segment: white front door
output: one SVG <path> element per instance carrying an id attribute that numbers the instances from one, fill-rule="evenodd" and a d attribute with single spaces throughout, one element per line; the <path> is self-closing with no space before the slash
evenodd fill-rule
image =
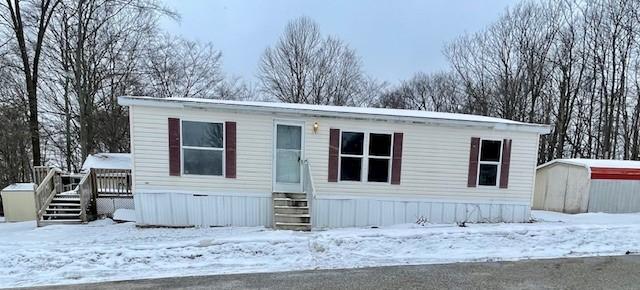
<path id="1" fill-rule="evenodd" d="M 302 161 L 304 157 L 303 150 L 304 146 L 303 133 L 304 123 L 290 122 L 283 122 L 277 121 L 274 125 L 275 136 L 274 153 L 274 175 L 273 188 L 274 192 L 294 192 L 298 193 L 303 191 Z"/>

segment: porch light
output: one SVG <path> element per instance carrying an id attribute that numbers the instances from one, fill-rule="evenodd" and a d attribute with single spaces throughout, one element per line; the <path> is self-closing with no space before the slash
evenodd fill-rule
<path id="1" fill-rule="evenodd" d="M 318 132 L 319 126 L 318 122 L 314 122 L 313 127 L 313 132 L 316 133 Z"/>

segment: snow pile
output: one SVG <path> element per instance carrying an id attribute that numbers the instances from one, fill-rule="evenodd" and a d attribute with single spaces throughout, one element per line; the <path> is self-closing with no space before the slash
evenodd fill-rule
<path id="1" fill-rule="evenodd" d="M 131 209 L 127 209 L 121 208 L 115 211 L 113 215 L 113 219 L 114 221 L 123 222 L 134 222 L 136 221 L 136 217 L 135 210 Z"/>
<path id="2" fill-rule="evenodd" d="M 617 214 L 601 213 L 596 213 L 566 214 L 548 211 L 539 211 L 535 210 L 531 212 L 534 219 L 539 222 L 556 222 L 572 224 L 601 225 L 640 225 L 640 213 Z"/>
<path id="3" fill-rule="evenodd" d="M 526 224 L 470 224 L 466 227 L 451 225 L 432 225 L 422 226 L 410 224 L 374 229 L 356 228 L 309 232 L 276 231 L 262 228 L 194 228 L 178 229 L 156 228 L 136 228 L 133 223 L 116 224 L 109 220 L 101 220 L 85 225 L 59 225 L 36 228 L 33 222 L 0 225 L 0 287 L 9 287 L 177 276 L 234 273 L 283 271 L 309 269 L 342 268 L 394 265 L 506 260 L 603 255 L 623 255 L 627 251 L 640 252 L 640 214 L 600 214 L 568 215 L 545 212 L 534 212 L 534 217 L 541 222 Z"/>
<path id="4" fill-rule="evenodd" d="M 89 155 L 85 161 L 82 166 L 82 171 L 87 171 L 92 168 L 113 169 L 131 169 L 131 153 L 99 153 L 97 154 Z"/>

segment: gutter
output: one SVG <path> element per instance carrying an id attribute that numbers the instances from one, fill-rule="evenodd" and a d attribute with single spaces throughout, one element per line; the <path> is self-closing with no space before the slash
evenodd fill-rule
<path id="1" fill-rule="evenodd" d="M 401 116 L 371 113 L 337 112 L 323 110 L 301 109 L 278 107 L 266 107 L 251 105 L 201 102 L 163 99 L 157 98 L 122 96 L 117 99 L 119 104 L 125 106 L 142 106 L 166 108 L 218 109 L 245 112 L 278 113 L 283 114 L 302 115 L 316 117 L 348 118 L 362 120 L 391 121 L 396 121 L 422 124 L 455 125 L 465 127 L 481 127 L 505 131 L 514 131 L 544 134 L 550 133 L 551 125 L 520 123 L 522 124 L 515 124 L 492 122 L 438 118 L 421 117 Z"/>

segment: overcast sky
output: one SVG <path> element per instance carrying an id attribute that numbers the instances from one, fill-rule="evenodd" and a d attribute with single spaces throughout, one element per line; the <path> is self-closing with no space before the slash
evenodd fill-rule
<path id="1" fill-rule="evenodd" d="M 276 42 L 288 21 L 300 16 L 309 16 L 319 24 L 322 33 L 334 35 L 348 43 L 361 57 L 365 71 L 375 78 L 393 83 L 409 77 L 416 71 L 434 72 L 447 69 L 447 62 L 442 52 L 444 44 L 467 32 L 474 32 L 493 22 L 508 6 L 512 6 L 519 0 L 493 0 L 489 1 L 467 0 L 417 0 L 413 1 L 329 0 L 306 1 L 298 0 L 165 0 L 166 4 L 181 14 L 181 21 L 163 20 L 163 26 L 171 32 L 193 39 L 210 42 L 223 53 L 223 67 L 227 74 L 254 80 L 259 60 L 265 48 Z"/>

